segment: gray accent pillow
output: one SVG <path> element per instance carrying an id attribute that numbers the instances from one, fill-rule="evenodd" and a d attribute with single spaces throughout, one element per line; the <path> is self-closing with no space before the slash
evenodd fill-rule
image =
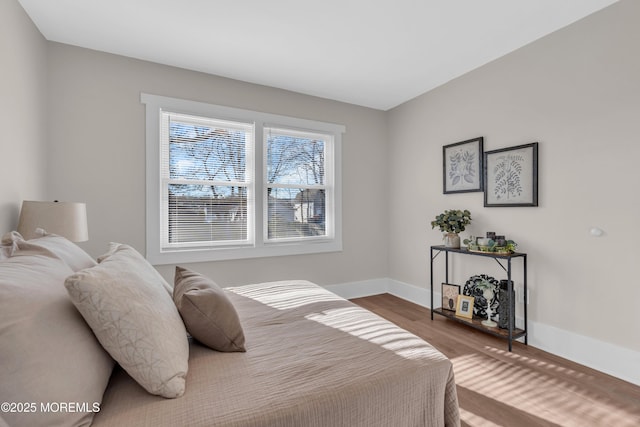
<path id="1" fill-rule="evenodd" d="M 159 273 L 131 246 L 115 243 L 107 255 L 100 258 L 100 265 L 83 270 L 67 278 L 65 284 L 71 299 L 87 322 L 104 348 L 138 383 L 150 393 L 168 398 L 180 397 L 185 392 L 185 380 L 188 368 L 188 342 L 185 327 L 171 298 L 166 291 L 167 284 Z"/>
<path id="2" fill-rule="evenodd" d="M 200 274 L 181 267 L 176 267 L 174 283 L 173 299 L 183 320 L 187 330 L 195 339 L 212 349 L 224 352 L 245 352 L 245 336 L 237 312 L 222 288 L 210 279 Z"/>

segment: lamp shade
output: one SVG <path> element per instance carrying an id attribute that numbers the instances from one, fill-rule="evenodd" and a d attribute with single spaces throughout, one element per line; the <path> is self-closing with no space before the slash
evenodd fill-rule
<path id="1" fill-rule="evenodd" d="M 35 232 L 39 227 L 48 233 L 60 235 L 74 242 L 88 241 L 88 233 L 86 209 L 85 203 L 69 202 L 23 201 L 19 220 L 18 231 L 26 240 L 40 236 Z"/>

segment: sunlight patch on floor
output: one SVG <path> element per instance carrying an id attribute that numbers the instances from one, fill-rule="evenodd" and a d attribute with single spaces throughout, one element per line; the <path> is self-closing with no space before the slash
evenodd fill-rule
<path id="1" fill-rule="evenodd" d="M 485 346 L 485 350 L 506 357 L 533 365 L 550 369 L 579 378 L 583 378 L 587 377 L 587 375 L 568 368 L 563 367 L 553 364 L 542 361 L 532 358 L 520 355 L 510 352 L 492 347 Z"/>
<path id="2" fill-rule="evenodd" d="M 479 354 L 470 354 L 452 359 L 457 385 L 532 415 L 562 426 L 580 426 L 591 425 L 614 426 L 639 426 L 640 420 L 635 414 L 625 411 L 623 406 L 605 397 L 586 392 L 571 383 L 556 376 L 559 370 L 570 376 L 576 372 L 510 353 L 509 358 L 519 359 L 517 364 L 499 360 Z M 541 367 L 549 371 L 544 374 L 525 365 Z M 470 425 L 485 425 L 474 423 Z"/>

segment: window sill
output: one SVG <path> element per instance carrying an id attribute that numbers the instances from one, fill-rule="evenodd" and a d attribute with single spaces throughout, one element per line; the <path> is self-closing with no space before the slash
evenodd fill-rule
<path id="1" fill-rule="evenodd" d="M 167 251 L 157 251 L 147 250 L 146 258 L 152 265 L 160 265 L 228 260 L 256 258 L 278 256 L 287 256 L 318 253 L 337 252 L 342 251 L 342 241 L 332 240 L 333 241 L 297 242 L 270 244 L 264 246 L 209 249 L 202 249 L 198 248 L 181 250 Z"/>

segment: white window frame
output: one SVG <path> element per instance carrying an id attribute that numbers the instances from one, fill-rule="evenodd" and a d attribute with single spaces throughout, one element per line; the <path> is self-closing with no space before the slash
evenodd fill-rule
<path id="1" fill-rule="evenodd" d="M 146 259 L 155 265 L 251 258 L 273 256 L 283 256 L 342 251 L 342 161 L 341 156 L 342 134 L 347 130 L 343 125 L 297 118 L 186 100 L 142 93 L 141 102 L 146 105 Z M 160 120 L 162 111 L 254 124 L 254 155 L 253 168 L 254 207 L 253 224 L 248 225 L 248 231 L 253 233 L 250 244 L 233 246 L 216 244 L 215 246 L 163 249 L 161 241 L 162 204 L 162 190 L 160 164 Z M 332 145 L 333 162 L 327 161 L 333 180 L 331 188 L 332 200 L 327 200 L 327 216 L 332 215 L 327 235 L 317 238 L 270 240 L 266 238 L 267 185 L 265 177 L 266 171 L 266 141 L 263 130 L 266 126 L 332 136 Z"/>

